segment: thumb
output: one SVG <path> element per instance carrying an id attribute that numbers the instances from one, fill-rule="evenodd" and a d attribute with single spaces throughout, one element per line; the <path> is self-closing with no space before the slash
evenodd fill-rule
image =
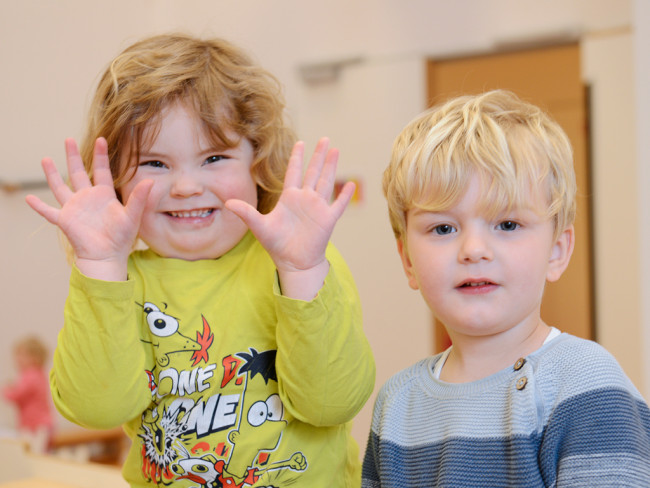
<path id="1" fill-rule="evenodd" d="M 30 194 L 26 196 L 25 200 L 30 207 L 39 214 L 52 224 L 58 225 L 58 219 L 59 209 L 54 208 L 45 203 L 38 197 Z"/>
<path id="2" fill-rule="evenodd" d="M 153 180 L 144 180 L 137 184 L 129 196 L 127 203 L 126 201 L 125 209 L 131 220 L 135 223 L 137 223 L 139 227 L 147 200 L 153 186 Z"/>
<path id="3" fill-rule="evenodd" d="M 262 216 L 256 208 L 243 200 L 233 199 L 225 201 L 225 207 L 240 218 L 249 228 L 254 234 L 261 223 L 261 216 Z"/>

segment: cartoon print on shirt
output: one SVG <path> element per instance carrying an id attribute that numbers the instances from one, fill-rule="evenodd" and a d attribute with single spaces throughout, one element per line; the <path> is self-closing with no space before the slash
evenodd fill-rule
<path id="1" fill-rule="evenodd" d="M 183 480 L 189 480 L 195 483 L 200 483 L 193 488 L 212 488 L 222 486 L 216 483 L 219 475 L 215 467 L 218 461 L 216 457 L 210 453 L 199 457 L 195 457 L 182 445 L 177 447 L 180 457 L 172 467 L 173 472 L 176 474 L 176 481 Z"/>
<path id="2" fill-rule="evenodd" d="M 264 380 L 266 385 L 271 380 L 277 381 L 275 366 L 276 351 L 272 350 L 259 353 L 251 347 L 249 353 L 240 353 L 236 355 L 244 361 L 238 373 L 246 375 L 237 428 L 229 432 L 228 439 L 233 446 L 227 462 L 219 462 L 216 467 L 220 474 L 219 478 L 224 486 L 242 487 L 249 486 L 258 481 L 262 474 L 278 470 L 304 471 L 307 467 L 307 460 L 302 453 L 296 452 L 288 459 L 270 463 L 270 457 L 280 444 L 283 431 L 287 424 L 283 414 L 284 407 L 278 394 L 272 394 L 265 399 L 251 398 L 248 392 L 249 382 Z M 265 444 L 260 444 L 260 440 L 265 440 Z M 282 479 L 290 484 L 290 479 Z M 278 476 L 274 482 L 279 481 Z"/>
<path id="3" fill-rule="evenodd" d="M 138 435 L 142 440 L 143 472 L 148 479 L 161 483 L 166 477 L 167 481 L 173 477 L 169 466 L 177 458 L 176 449 L 184 447 L 182 442 L 184 433 L 187 429 L 187 421 L 189 417 L 184 410 L 180 411 L 176 408 L 165 409 L 162 414 L 158 414 L 158 409 L 154 407 L 145 411 L 142 416 L 142 433 Z"/>
<path id="4" fill-rule="evenodd" d="M 165 407 L 153 406 L 142 415 L 142 433 L 138 434 L 142 441 L 142 454 L 143 472 L 148 480 L 153 480 L 160 484 L 169 484 L 173 479 L 178 457 L 186 458 L 186 444 L 192 439 L 198 440 L 208 435 L 227 430 L 236 425 L 240 394 L 223 395 L 218 393 L 209 397 L 195 400 L 190 398 L 178 398 Z M 207 442 L 197 442 L 191 452 L 212 451 L 225 455 L 228 450 L 223 442 L 213 450 Z M 185 469 L 182 465 L 179 469 Z"/>
<path id="5" fill-rule="evenodd" d="M 203 334 L 197 332 L 197 340 L 193 340 L 179 332 L 179 319 L 163 312 L 154 304 L 150 302 L 146 302 L 143 307 L 152 337 L 151 343 L 156 350 L 156 356 L 158 364 L 162 367 L 168 366 L 171 360 L 170 355 L 173 354 L 187 352 L 193 352 L 191 359 L 195 365 L 202 360 L 207 361 L 209 358 L 207 351 L 213 341 L 213 336 L 205 318 L 203 318 Z M 179 336 L 184 340 L 179 342 Z"/>
<path id="6" fill-rule="evenodd" d="M 284 415 L 284 407 L 278 394 L 267 388 L 272 382 L 278 383 L 275 367 L 276 350 L 259 352 L 254 348 L 224 357 L 220 365 L 210 361 L 209 351 L 215 338 L 208 322 L 202 315 L 202 325 L 195 328 L 196 340 L 187 334 L 187 324 L 180 328 L 181 320 L 168 312 L 166 303 L 160 306 L 147 301 L 142 306 L 149 332 L 149 340 L 142 341 L 152 345 L 156 362 L 151 371 L 146 371 L 152 394 L 152 406 L 143 413 L 140 432 L 136 435 L 141 439 L 142 473 L 146 479 L 165 486 L 182 480 L 195 488 L 211 488 L 219 486 L 246 487 L 258 482 L 263 475 L 270 476 L 274 487 L 279 487 L 296 481 L 294 473 L 307 469 L 307 460 L 301 452 L 295 452 L 286 459 L 272 459 L 281 444 L 283 430 L 288 422 Z M 219 366 L 223 368 L 221 383 L 216 377 Z M 211 440 L 216 445 L 212 445 L 201 438 Z M 171 402 L 163 400 L 171 395 Z"/>
<path id="7" fill-rule="evenodd" d="M 138 435 L 142 440 L 143 472 L 146 478 L 164 484 L 174 476 L 170 469 L 171 463 L 178 457 L 176 447 L 182 446 L 183 437 L 191 419 L 188 413 L 195 405 L 195 400 L 189 400 L 189 404 L 175 402 L 165 408 L 157 406 L 159 399 L 171 394 L 182 398 L 197 392 L 202 392 L 210 388 L 210 381 L 217 366 L 209 363 L 209 349 L 213 342 L 214 336 L 206 319 L 202 315 L 202 326 L 195 329 L 196 341 L 180 332 L 180 320 L 172 315 L 162 311 L 160 307 L 151 302 L 145 302 L 142 306 L 149 331 L 149 340 L 142 341 L 153 346 L 156 362 L 152 371 L 146 371 L 152 396 L 153 405 L 142 414 L 142 429 Z M 226 424 L 225 428 L 234 424 L 234 419 Z M 204 366 L 196 366 L 203 362 Z"/>
<path id="8" fill-rule="evenodd" d="M 190 370 L 189 368 L 203 362 L 207 363 L 209 359 L 208 350 L 213 342 L 214 336 L 206 319 L 202 315 L 203 328 L 202 332 L 196 331 L 196 340 L 186 336 L 179 331 L 179 319 L 160 310 L 159 306 L 147 301 L 143 306 L 150 332 L 151 341 L 143 341 L 151 344 L 154 348 L 156 359 L 157 379 L 154 371 L 147 372 L 151 391 L 161 397 L 171 393 L 175 394 L 196 391 L 196 384 L 189 384 L 186 389 L 183 380 L 194 382 L 201 369 Z M 190 359 L 182 353 L 192 353 Z"/>

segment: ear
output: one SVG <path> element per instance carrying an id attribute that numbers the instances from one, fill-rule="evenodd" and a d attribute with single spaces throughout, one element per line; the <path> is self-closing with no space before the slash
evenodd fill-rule
<path id="1" fill-rule="evenodd" d="M 419 285 L 416 279 L 411 261 L 408 255 L 407 245 L 405 245 L 402 238 L 397 239 L 397 244 L 398 252 L 400 256 L 402 262 L 403 268 L 407 277 L 409 286 L 415 290 L 419 290 Z"/>
<path id="2" fill-rule="evenodd" d="M 575 238 L 574 226 L 570 226 L 562 232 L 553 246 L 549 260 L 546 278 L 548 282 L 554 282 L 558 280 L 566 269 L 569 263 L 574 248 Z"/>

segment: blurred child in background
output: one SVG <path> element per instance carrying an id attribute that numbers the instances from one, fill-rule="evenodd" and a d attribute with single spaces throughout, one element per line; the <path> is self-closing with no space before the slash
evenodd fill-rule
<path id="1" fill-rule="evenodd" d="M 48 355 L 47 349 L 37 337 L 27 337 L 16 343 L 13 351 L 15 364 L 19 374 L 14 383 L 3 388 L 3 397 L 18 408 L 18 429 L 21 436 L 29 440 L 31 448 L 39 453 L 49 448 L 53 430 L 53 420 L 48 376 L 46 370 L 46 363 Z"/>

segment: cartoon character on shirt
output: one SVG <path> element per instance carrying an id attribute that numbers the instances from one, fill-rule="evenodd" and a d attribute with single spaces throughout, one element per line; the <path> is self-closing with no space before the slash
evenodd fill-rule
<path id="1" fill-rule="evenodd" d="M 202 315 L 202 327 L 197 327 L 195 340 L 181 333 L 179 329 L 180 323 L 179 319 L 163 311 L 152 302 L 147 302 L 142 306 L 150 333 L 148 341 L 142 341 L 152 345 L 156 358 L 156 366 L 150 371 L 145 371 L 149 379 L 149 387 L 153 396 L 153 405 L 142 414 L 142 429 L 139 436 L 142 440 L 143 471 L 147 478 L 160 482 L 173 477 L 170 467 L 178 456 L 177 448 L 182 445 L 191 418 L 187 414 L 190 409 L 195 406 L 195 402 L 187 397 L 194 393 L 200 393 L 209 389 L 216 365 L 208 364 L 210 347 L 214 338 L 207 320 Z M 182 401 L 163 408 L 158 406 L 158 401 L 171 393 Z"/>
<path id="2" fill-rule="evenodd" d="M 280 481 L 289 484 L 293 481 L 290 472 L 304 471 L 307 467 L 307 460 L 301 452 L 296 452 L 287 459 L 275 461 L 271 458 L 281 443 L 282 433 L 288 423 L 284 416 L 284 408 L 279 395 L 274 393 L 262 400 L 253 397 L 248 387 L 253 383 L 264 381 L 266 385 L 271 380 L 276 381 L 275 364 L 276 351 L 272 350 L 259 353 L 251 347 L 250 353 L 237 353 L 238 357 L 243 360 L 237 374 L 246 376 L 237 419 L 237 426 L 228 432 L 229 449 L 215 449 L 227 455 L 227 459 L 218 459 L 210 452 L 199 457 L 190 455 L 188 450 L 183 447 L 175 447 L 180 456 L 171 468 L 177 476 L 176 480 L 187 479 L 200 483 L 199 487 L 225 486 L 234 488 L 250 486 L 258 482 L 265 473 L 274 474 L 273 487 Z"/>
<path id="3" fill-rule="evenodd" d="M 257 482 L 263 473 L 281 470 L 304 471 L 307 467 L 307 460 L 301 452 L 295 452 L 289 459 L 271 462 L 272 453 L 276 451 L 281 442 L 282 434 L 288 422 L 284 419 L 284 407 L 278 394 L 272 394 L 265 399 L 251 398 L 248 391 L 249 382 L 264 381 L 266 385 L 270 380 L 277 381 L 275 366 L 276 351 L 272 350 L 259 353 L 251 347 L 249 353 L 240 353 L 236 355 L 245 361 L 239 372 L 246 374 L 246 382 L 242 399 L 238 427 L 229 432 L 228 439 L 233 446 L 228 461 L 217 467 L 221 474 L 219 479 L 226 486 L 244 487 Z M 263 440 L 265 444 L 259 444 Z"/>
<path id="4" fill-rule="evenodd" d="M 213 342 L 214 336 L 206 319 L 202 315 L 202 332 L 196 329 L 196 340 L 181 333 L 179 329 L 180 323 L 179 319 L 161 310 L 158 306 L 151 302 L 146 302 L 143 307 L 150 333 L 151 341 L 142 341 L 149 343 L 153 346 L 156 358 L 156 366 L 153 371 L 148 371 L 150 388 L 159 398 L 178 391 L 178 381 L 181 377 L 183 371 L 189 371 L 202 362 L 208 363 L 209 358 L 208 351 Z M 186 353 L 192 353 L 190 358 Z"/>

